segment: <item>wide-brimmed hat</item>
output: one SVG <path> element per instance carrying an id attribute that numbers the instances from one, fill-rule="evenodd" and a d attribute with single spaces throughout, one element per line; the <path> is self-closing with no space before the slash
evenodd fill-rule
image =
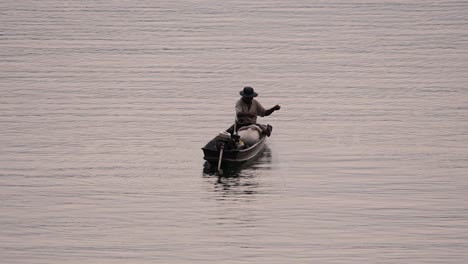
<path id="1" fill-rule="evenodd" d="M 252 87 L 245 87 L 244 86 L 243 91 L 241 91 L 239 92 L 241 96 L 246 97 L 257 97 L 258 95 L 254 90 Z"/>

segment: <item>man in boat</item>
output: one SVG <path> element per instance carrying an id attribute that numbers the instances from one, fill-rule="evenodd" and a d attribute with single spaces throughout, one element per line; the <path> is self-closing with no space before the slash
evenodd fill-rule
<path id="1" fill-rule="evenodd" d="M 252 87 L 244 87 L 242 91 L 239 92 L 242 97 L 237 101 L 235 106 L 236 112 L 236 132 L 241 127 L 250 125 L 257 124 L 257 115 L 262 117 L 271 115 L 275 111 L 280 110 L 281 106 L 277 105 L 267 110 L 256 100 L 253 98 L 258 96 L 258 92 L 257 94 Z M 269 124 L 268 126 L 260 126 L 265 133 L 269 136 L 271 132 L 272 128 Z M 232 133 L 235 127 L 232 127 L 227 131 Z"/>

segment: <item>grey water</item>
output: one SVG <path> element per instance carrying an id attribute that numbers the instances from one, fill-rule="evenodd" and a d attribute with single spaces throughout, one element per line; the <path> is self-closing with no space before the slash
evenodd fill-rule
<path id="1" fill-rule="evenodd" d="M 468 1 L 439 1 L 275 0 L 253 1 L 242 0 L 116 1 L 2 0 L 0 12 L 0 263 L 328 263 L 468 263 Z M 250 164 L 233 170 L 218 183 L 216 175 L 205 171 L 201 146 L 234 122 L 234 104 L 239 98 L 239 91 L 246 85 L 253 86 L 265 108 L 280 104 L 281 110 L 258 121 L 274 126 L 263 155 Z"/>

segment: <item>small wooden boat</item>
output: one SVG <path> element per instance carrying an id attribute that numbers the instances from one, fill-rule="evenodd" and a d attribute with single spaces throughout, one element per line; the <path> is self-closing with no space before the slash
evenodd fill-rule
<path id="1" fill-rule="evenodd" d="M 249 144 L 245 144 L 238 134 L 230 134 L 227 130 L 222 132 L 206 144 L 202 149 L 204 153 L 204 159 L 213 165 L 218 165 L 218 170 L 220 174 L 222 174 L 221 163 L 226 164 L 239 164 L 247 162 L 254 159 L 256 157 L 265 149 L 267 134 L 266 132 L 259 133 L 259 138 Z M 262 126 L 265 128 L 271 132 L 271 126 Z"/>

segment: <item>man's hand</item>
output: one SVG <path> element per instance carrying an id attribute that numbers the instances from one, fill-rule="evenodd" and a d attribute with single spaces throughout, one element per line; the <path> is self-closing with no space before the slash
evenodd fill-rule
<path id="1" fill-rule="evenodd" d="M 280 105 L 276 105 L 273 107 L 273 110 L 277 111 L 275 110 L 280 110 L 281 108 L 281 106 Z"/>

